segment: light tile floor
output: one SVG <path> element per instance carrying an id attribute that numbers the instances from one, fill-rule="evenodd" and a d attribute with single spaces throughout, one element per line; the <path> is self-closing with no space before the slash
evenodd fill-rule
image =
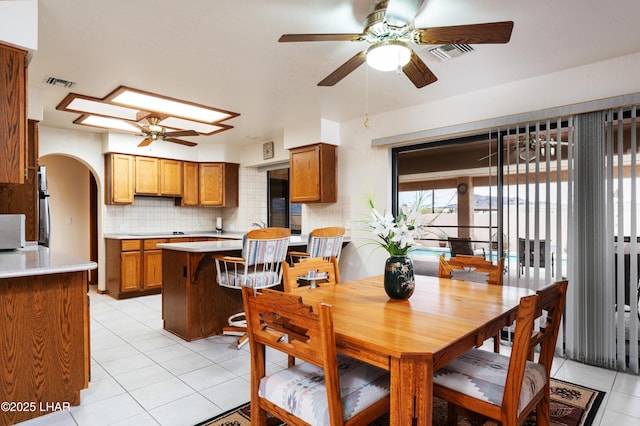
<path id="1" fill-rule="evenodd" d="M 92 378 L 89 388 L 81 392 L 81 405 L 22 423 L 21 426 L 51 426 L 144 425 L 187 426 L 194 425 L 249 400 L 249 353 L 246 347 L 238 351 L 234 345 L 235 338 L 219 336 L 192 342 L 187 342 L 163 330 L 161 316 L 161 296 L 157 295 L 121 300 L 98 294 L 92 287 L 91 302 L 91 338 Z M 554 377 L 608 392 L 595 420 L 594 425 L 640 426 L 640 376 L 611 371 L 557 358 L 552 373 Z M 286 366 L 286 357 L 270 352 L 268 356 L 269 364 L 274 371 Z"/>

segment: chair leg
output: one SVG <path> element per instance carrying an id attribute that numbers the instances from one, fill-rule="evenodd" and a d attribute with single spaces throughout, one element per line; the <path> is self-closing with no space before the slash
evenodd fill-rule
<path id="1" fill-rule="evenodd" d="M 247 343 L 248 343 L 248 336 L 246 333 L 240 337 L 237 342 L 237 348 L 240 349 Z"/>

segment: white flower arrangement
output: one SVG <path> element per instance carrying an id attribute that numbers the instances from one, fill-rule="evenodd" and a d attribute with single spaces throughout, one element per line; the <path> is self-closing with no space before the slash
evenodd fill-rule
<path id="1" fill-rule="evenodd" d="M 367 223 L 369 228 L 377 237 L 376 242 L 392 256 L 405 256 L 412 247 L 416 245 L 416 241 L 420 236 L 420 214 L 422 199 L 418 198 L 412 207 L 403 206 L 401 208 L 395 219 L 390 212 L 381 213 L 375 208 L 373 200 L 370 196 L 369 201 L 372 219 Z"/>

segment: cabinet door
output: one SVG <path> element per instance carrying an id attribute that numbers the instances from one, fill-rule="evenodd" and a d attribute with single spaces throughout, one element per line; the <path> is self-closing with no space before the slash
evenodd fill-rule
<path id="1" fill-rule="evenodd" d="M 182 193 L 182 178 L 183 180 L 182 169 L 183 165 L 181 160 L 160 159 L 160 184 L 161 182 L 160 191 L 161 195 L 170 196 L 180 196 Z"/>
<path id="2" fill-rule="evenodd" d="M 294 203 L 309 203 L 313 202 L 324 203 L 332 203 L 337 201 L 337 169 L 336 165 L 337 159 L 337 147 L 333 145 L 322 143 L 296 148 L 290 150 L 290 201 Z"/>
<path id="3" fill-rule="evenodd" d="M 320 148 L 317 146 L 310 146 L 292 150 L 290 154 L 290 196 L 291 202 L 299 202 L 320 201 L 320 177 L 321 173 L 320 166 Z"/>
<path id="4" fill-rule="evenodd" d="M 186 206 L 197 206 L 199 202 L 199 167 L 198 163 L 190 162 L 183 162 L 183 176 L 182 185 L 183 183 L 181 205 Z"/>
<path id="5" fill-rule="evenodd" d="M 22 184 L 25 180 L 25 163 L 27 136 L 26 85 L 27 78 L 26 51 L 12 47 L 0 44 L 0 160 L 0 183 L 15 183 Z"/>
<path id="6" fill-rule="evenodd" d="M 199 184 L 200 190 L 200 205 L 205 206 L 223 206 L 223 165 L 220 163 L 201 163 L 200 168 Z"/>
<path id="7" fill-rule="evenodd" d="M 105 163 L 106 181 L 106 204 L 132 204 L 134 200 L 134 157 L 130 155 L 113 153 L 107 155 Z"/>
<path id="8" fill-rule="evenodd" d="M 145 289 L 157 288 L 162 286 L 163 279 L 162 270 L 162 252 L 161 248 L 156 250 L 145 250 L 144 255 L 144 283 L 143 285 Z"/>
<path id="9" fill-rule="evenodd" d="M 141 251 L 132 251 L 130 252 L 121 252 L 121 291 L 123 292 L 141 290 Z"/>
<path id="10" fill-rule="evenodd" d="M 157 158 L 135 156 L 135 194 L 154 195 L 160 195 L 159 180 L 159 159 Z"/>

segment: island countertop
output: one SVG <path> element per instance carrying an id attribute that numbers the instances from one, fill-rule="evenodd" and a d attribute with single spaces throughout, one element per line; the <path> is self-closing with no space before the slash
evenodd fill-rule
<path id="1" fill-rule="evenodd" d="M 0 279 L 71 272 L 91 270 L 97 268 L 97 263 L 80 258 L 63 252 L 51 251 L 49 248 L 32 243 L 28 243 L 26 247 L 21 249 L 0 252 Z"/>

